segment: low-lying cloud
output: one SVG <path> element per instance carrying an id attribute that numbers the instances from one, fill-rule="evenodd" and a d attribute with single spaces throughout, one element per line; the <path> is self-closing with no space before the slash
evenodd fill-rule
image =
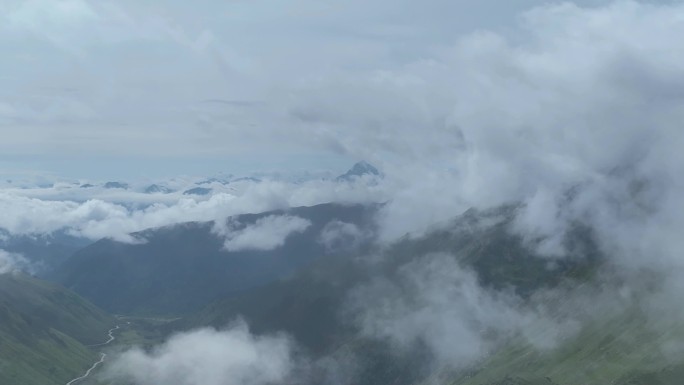
<path id="1" fill-rule="evenodd" d="M 683 166 L 680 101 L 683 94 L 681 41 L 671 36 L 684 30 L 682 3 L 654 4 L 632 1 L 618 1 L 595 7 L 581 7 L 570 2 L 542 6 L 519 15 L 517 26 L 507 33 L 483 30 L 464 36 L 453 36 L 453 44 L 434 46 L 427 57 L 400 66 L 364 72 L 349 72 L 302 85 L 289 100 L 293 116 L 346 151 L 379 164 L 389 178 L 400 186 L 386 208 L 380 235 L 391 241 L 409 232 L 420 232 L 433 223 L 451 218 L 470 207 L 486 208 L 510 202 L 527 202 L 531 207 L 542 208 L 523 231 L 563 232 L 568 220 L 596 221 L 597 226 L 608 228 L 627 212 L 611 213 L 606 209 L 630 196 L 623 193 L 631 181 L 644 184 L 640 194 L 659 213 L 681 212 L 677 198 L 683 196 L 679 173 Z M 575 198 L 570 205 L 564 195 L 576 187 Z M 546 249 L 562 254 L 550 239 Z"/>
<path id="2" fill-rule="evenodd" d="M 530 307 L 519 297 L 512 293 L 483 288 L 474 272 L 462 267 L 452 255 L 435 254 L 425 256 L 402 267 L 397 277 L 389 279 L 380 277 L 368 284 L 356 288 L 349 300 L 350 309 L 365 336 L 375 338 L 388 339 L 401 349 L 410 350 L 422 345 L 428 348 L 434 359 L 435 368 L 463 369 L 484 358 L 496 348 L 516 337 L 524 337 L 527 342 L 540 349 L 554 348 L 561 340 L 570 336 L 578 330 L 580 320 L 569 317 L 560 319 L 553 317 L 549 309 Z"/>
<path id="3" fill-rule="evenodd" d="M 95 240 L 106 237 L 125 242 L 137 242 L 130 234 L 145 229 L 192 221 L 213 221 L 222 222 L 231 216 L 248 213 L 256 213 L 301 206 L 309 206 L 329 202 L 352 203 L 368 203 L 381 201 L 387 198 L 389 190 L 387 186 L 358 183 L 337 183 L 333 181 L 316 180 L 300 183 L 270 181 L 246 184 L 241 191 L 215 193 L 208 197 L 198 198 L 179 195 L 158 203 L 147 203 L 141 207 L 135 199 L 139 194 L 127 195 L 133 200 L 132 204 L 110 202 L 100 199 L 92 199 L 81 202 L 66 200 L 50 200 L 22 195 L 22 190 L 0 191 L 0 209 L 4 214 L 0 219 L 0 227 L 15 235 L 47 234 L 60 230 L 68 231 L 72 235 Z"/>
<path id="4" fill-rule="evenodd" d="M 259 336 L 252 335 L 243 321 L 237 321 L 224 330 L 203 329 L 177 334 L 161 345 L 148 352 L 138 349 L 134 349 L 124 352 L 108 365 L 106 377 L 132 382 L 138 385 L 265 385 L 283 382 L 293 369 L 293 358 L 294 348 L 289 338 L 283 335 Z"/>
<path id="5" fill-rule="evenodd" d="M 286 215 L 271 215 L 266 217 L 258 219 L 255 223 L 240 229 L 235 229 L 233 223 L 228 223 L 226 228 L 221 228 L 218 232 L 226 238 L 224 244 L 224 249 L 231 252 L 247 250 L 265 251 L 275 249 L 284 245 L 286 240 L 290 235 L 303 232 L 311 225 L 310 221 L 296 216 Z"/>
<path id="6" fill-rule="evenodd" d="M 344 221 L 335 220 L 326 224 L 320 233 L 318 241 L 330 252 L 348 251 L 356 248 L 363 242 L 371 238 L 371 234 L 365 234 L 359 227 L 352 223 L 342 222 Z"/>
<path id="7" fill-rule="evenodd" d="M 31 265 L 29 261 L 25 259 L 22 255 L 14 253 L 10 253 L 4 250 L 0 249 L 0 274 L 12 273 L 18 271 L 31 272 Z"/>

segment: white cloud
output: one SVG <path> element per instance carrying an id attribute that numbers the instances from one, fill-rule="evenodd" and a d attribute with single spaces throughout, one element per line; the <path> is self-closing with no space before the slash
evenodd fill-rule
<path id="1" fill-rule="evenodd" d="M 301 206 L 309 206 L 329 202 L 352 203 L 372 203 L 386 199 L 388 190 L 386 186 L 357 183 L 339 183 L 315 180 L 310 182 L 296 183 L 270 181 L 244 184 L 238 189 L 227 192 L 219 192 L 207 197 L 194 198 L 182 195 L 182 191 L 161 197 L 154 195 L 133 192 L 101 190 L 91 191 L 72 186 L 65 190 L 60 187 L 45 189 L 7 189 L 0 192 L 0 208 L 4 214 L 0 219 L 0 226 L 13 234 L 43 234 L 66 229 L 75 235 L 93 239 L 108 237 L 125 242 L 137 242 L 128 234 L 150 228 L 192 221 L 224 221 L 231 216 L 248 213 L 256 213 Z M 268 238 L 264 244 L 269 248 L 276 247 L 280 238 L 294 231 L 301 231 L 303 224 L 300 219 L 287 217 L 274 223 L 266 223 L 261 227 L 236 233 L 237 242 L 255 243 L 260 230 L 269 233 L 275 237 Z M 67 200 L 50 200 L 69 198 L 86 199 L 90 193 L 98 198 L 78 202 Z"/>
<path id="2" fill-rule="evenodd" d="M 31 266 L 29 262 L 22 255 L 14 253 L 10 253 L 4 250 L 0 249 L 0 274 L 13 273 L 11 272 L 20 271 L 31 272 Z"/>
<path id="3" fill-rule="evenodd" d="M 340 147 L 361 153 L 385 154 L 381 166 L 390 179 L 402 187 L 384 209 L 380 228 L 385 239 L 394 240 L 409 232 L 418 233 L 471 207 L 484 209 L 507 203 L 525 203 L 522 211 L 513 229 L 528 239 L 543 239 L 539 252 L 562 257 L 564 233 L 577 222 L 590 226 L 601 251 L 610 257 L 605 269 L 614 269 L 631 288 L 653 301 L 645 312 L 655 319 L 662 316 L 673 323 L 682 322 L 681 313 L 671 311 L 673 299 L 682 296 L 681 276 L 684 271 L 684 243 L 678 234 L 684 226 L 683 130 L 684 59 L 682 42 L 672 33 L 684 33 L 684 5 L 680 2 L 661 6 L 631 1 L 618 1 L 602 7 L 584 8 L 571 3 L 548 5 L 523 14 L 514 34 L 481 31 L 460 39 L 451 48 L 435 47 L 432 56 L 386 73 L 350 76 L 350 80 L 319 82 L 309 94 L 303 92 L 296 110 L 307 122 L 340 140 Z M 490 327 L 499 333 L 526 332 L 539 314 L 521 311 L 514 298 L 493 296 L 456 267 L 442 266 L 444 277 L 419 275 L 414 294 L 385 281 L 377 290 L 360 297 L 379 298 L 368 307 L 371 315 L 364 324 L 371 334 L 387 336 L 406 344 L 420 338 L 449 362 L 471 362 L 492 347 L 477 329 Z M 371 94 L 394 93 L 378 105 L 389 112 L 394 105 L 403 124 L 381 119 L 389 113 L 375 114 L 369 100 L 347 97 L 367 90 Z M 654 273 L 660 281 L 655 289 L 644 289 L 645 272 Z M 537 331 L 565 330 L 541 317 Z M 611 303 L 585 297 L 581 301 L 586 306 Z M 596 308 L 596 314 L 605 315 L 605 309 Z M 499 328 L 507 322 L 513 329 Z M 492 315 L 505 314 L 505 321 Z M 336 100 L 345 106 L 336 110 Z"/>
<path id="4" fill-rule="evenodd" d="M 324 4 L 311 0 L 297 0 L 286 5 L 274 0 L 254 2 L 203 1 L 192 5 L 176 2 L 160 7 L 129 0 L 122 1 L 66 0 L 7 0 L 0 4 L 0 39 L 5 42 L 0 72 L 13 74 L 0 80 L 4 92 L 0 97 L 0 126 L 5 138 L 0 147 L 6 154 L 72 155 L 77 152 L 101 159 L 112 156 L 122 159 L 135 155 L 149 158 L 191 156 L 209 162 L 227 154 L 276 153 L 281 155 L 295 151 L 314 157 L 322 152 L 357 151 L 352 147 L 340 147 L 337 139 L 302 127 L 286 107 L 295 103 L 298 116 L 319 117 L 350 112 L 344 119 L 351 124 L 357 111 L 362 112 L 360 120 L 373 115 L 376 125 L 440 123 L 442 110 L 452 107 L 448 87 L 433 88 L 434 81 L 411 71 L 421 59 L 434 63 L 435 77 L 443 74 L 442 64 L 434 54 L 453 43 L 468 30 L 513 25 L 515 12 L 546 1 L 538 0 L 495 1 L 456 1 L 434 0 L 418 5 L 410 1 L 350 1 L 343 4 Z M 297 101 L 303 88 L 311 98 L 322 97 L 316 105 L 302 105 Z M 338 78 L 338 90 L 310 86 L 329 83 Z M 582 4 L 601 1 L 582 0 Z"/>
<path id="5" fill-rule="evenodd" d="M 680 101 L 684 94 L 682 44 L 672 33 L 684 32 L 683 4 L 656 5 L 630 1 L 620 1 L 598 7 L 580 7 L 571 3 L 544 6 L 523 14 L 511 34 L 487 30 L 455 38 L 455 44 L 435 46 L 423 60 L 411 61 L 397 67 L 350 72 L 301 83 L 288 100 L 292 116 L 338 148 L 380 165 L 397 192 L 383 211 L 381 233 L 389 241 L 410 232 L 418 233 L 471 207 L 486 208 L 510 202 L 527 202 L 528 210 L 518 223 L 520 232 L 550 237 L 544 245 L 546 251 L 561 255 L 559 240 L 569 221 L 586 221 L 606 230 L 601 241 L 631 246 L 619 254 L 632 254 L 639 248 L 636 234 L 617 234 L 617 231 L 637 231 L 638 226 L 655 226 L 646 234 L 673 234 L 659 227 L 677 228 L 682 205 L 675 197 L 684 196 L 679 173 L 684 165 L 680 150 L 684 142 L 679 126 L 684 117 Z M 629 184 L 645 182 L 639 203 L 630 198 Z M 631 205 L 633 228 L 619 226 Z M 650 208 L 638 221 L 634 216 L 644 205 Z M 676 245 L 661 238 L 650 243 Z M 667 251 L 672 259 L 681 249 Z M 573 200 L 564 195 L 573 188 Z"/>
<path id="6" fill-rule="evenodd" d="M 311 225 L 310 221 L 296 216 L 286 215 L 272 215 L 258 219 L 254 224 L 250 224 L 243 228 L 236 228 L 235 223 L 228 223 L 225 228 L 219 225 L 215 226 L 215 230 L 226 238 L 224 245 L 224 249 L 232 252 L 236 251 L 251 250 L 265 251 L 275 249 L 284 245 L 287 238 L 291 235 L 305 231 Z"/>
<path id="7" fill-rule="evenodd" d="M 250 333 L 245 323 L 240 321 L 235 323 L 225 330 L 203 329 L 177 334 L 161 345 L 149 352 L 138 349 L 132 349 L 120 355 L 108 366 L 107 373 L 108 377 L 130 381 L 140 385 L 166 384 L 171 385 L 267 385 L 284 381 L 293 369 L 293 347 L 289 339 L 283 335 L 263 336 L 255 336 Z"/>
<path id="8" fill-rule="evenodd" d="M 333 220 L 325 225 L 320 234 L 318 241 L 325 246 L 328 251 L 348 251 L 357 248 L 363 241 L 371 238 L 373 234 L 364 234 L 359 227 L 352 223 L 343 222 L 338 220 Z"/>
<path id="9" fill-rule="evenodd" d="M 515 294 L 482 288 L 474 271 L 461 268 L 453 257 L 445 255 L 427 255 L 403 266 L 395 279 L 377 278 L 369 284 L 357 288 L 349 300 L 350 308 L 365 335 L 377 338 L 387 338 L 402 349 L 415 349 L 417 343 L 424 343 L 434 355 L 436 368 L 464 369 L 484 358 L 499 346 L 515 337 L 523 337 L 528 342 L 540 349 L 551 349 L 564 339 L 577 332 L 581 321 L 579 312 L 574 314 L 568 309 L 565 317 L 554 317 L 542 301 L 535 306 L 529 306 Z"/>

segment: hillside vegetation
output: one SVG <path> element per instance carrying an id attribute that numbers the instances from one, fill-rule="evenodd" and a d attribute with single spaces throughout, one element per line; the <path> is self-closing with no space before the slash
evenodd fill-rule
<path id="1" fill-rule="evenodd" d="M 311 224 L 303 231 L 289 235 L 283 245 L 272 250 L 248 250 L 229 251 L 224 249 L 224 238 L 213 231 L 214 222 L 188 223 L 143 231 L 133 235 L 145 241 L 134 244 L 121 243 L 110 239 L 103 239 L 77 252 L 50 277 L 111 313 L 151 315 L 176 315 L 198 310 L 214 300 L 286 277 L 324 255 L 332 253 L 319 240 L 324 227 L 333 221 L 353 224 L 366 231 L 371 231 L 371 218 L 376 206 L 347 206 L 335 204 L 324 204 L 316 206 L 237 216 L 229 219 L 233 225 L 243 229 L 266 217 L 287 215 L 304 219 Z"/>
<path id="2" fill-rule="evenodd" d="M 100 356 L 86 345 L 102 343 L 106 338 L 107 332 L 115 323 L 115 319 L 74 293 L 59 286 L 20 274 L 0 274 L 0 384 L 16 385 L 62 385 L 86 371 Z"/>

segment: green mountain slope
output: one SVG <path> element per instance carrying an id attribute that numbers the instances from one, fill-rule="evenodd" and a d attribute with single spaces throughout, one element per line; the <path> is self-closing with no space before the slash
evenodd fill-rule
<path id="1" fill-rule="evenodd" d="M 20 254 L 31 263 L 32 270 L 32 274 L 42 277 L 46 276 L 78 250 L 92 243 L 90 240 L 69 235 L 66 231 L 57 231 L 51 234 L 31 235 L 15 235 L 0 227 L 0 249 L 4 250 L 8 252 Z"/>
<path id="2" fill-rule="evenodd" d="M 101 343 L 106 338 L 108 330 L 115 324 L 115 320 L 77 295 L 59 286 L 20 274 L 0 274 L 0 384 L 17 385 L 40 385 L 63 384 L 80 375 L 92 365 L 100 356 L 90 349 L 86 345 Z"/>
<path id="3" fill-rule="evenodd" d="M 653 324 L 652 315 L 643 313 L 637 305 L 621 310 L 619 306 L 603 314 L 596 314 L 575 334 L 569 334 L 555 349 L 540 350 L 523 341 L 509 341 L 484 360 L 464 373 L 443 373 L 430 364 L 430 351 L 418 343 L 413 351 L 396 350 L 385 340 L 364 336 L 345 310 L 350 292 L 378 277 L 392 281 L 418 261 L 425 262 L 446 252 L 462 266 L 475 271 L 481 284 L 491 289 L 516 292 L 520 298 L 533 300 L 540 289 L 558 287 L 604 290 L 606 286 L 596 282 L 604 260 L 595 246 L 589 230 L 578 225 L 567 235 L 566 245 L 574 255 L 549 265 L 549 260 L 534 254 L 532 246 L 507 230 L 517 208 L 503 207 L 489 212 L 468 212 L 453 221 L 418 238 L 405 238 L 387 248 L 371 250 L 371 254 L 383 256 L 370 261 L 361 257 L 369 251 L 350 256 L 339 255 L 320 258 L 293 276 L 236 293 L 212 303 L 193 315 L 169 324 L 168 333 L 205 326 L 223 327 L 239 316 L 246 318 L 252 332 L 258 334 L 285 331 L 294 337 L 314 363 L 309 383 L 326 383 L 326 374 L 317 372 L 317 360 L 354 358 L 355 371 L 344 381 L 358 385 L 384 384 L 515 385 L 678 385 L 684 377 L 684 355 L 678 356 L 662 348 L 670 343 L 684 340 L 684 325 L 669 325 L 664 328 Z"/>
<path id="4" fill-rule="evenodd" d="M 76 292 L 111 313 L 153 315 L 174 315 L 197 310 L 211 302 L 230 294 L 255 287 L 289 275 L 318 258 L 331 253 L 319 240 L 321 233 L 330 222 L 338 221 L 353 224 L 370 233 L 375 206 L 347 206 L 335 204 L 324 204 L 316 206 L 274 211 L 260 214 L 241 215 L 230 219 L 241 226 L 248 226 L 267 216 L 285 214 L 302 218 L 312 223 L 304 232 L 291 234 L 282 246 L 271 250 L 255 250 L 227 251 L 223 249 L 224 238 L 212 232 L 213 223 L 188 223 L 144 231 L 135 235 L 147 241 L 140 244 L 127 244 L 108 239 L 101 240 L 77 252 L 52 275 L 51 279 Z"/>
<path id="5" fill-rule="evenodd" d="M 360 336 L 358 327 L 344 311 L 351 290 L 378 277 L 394 281 L 401 271 L 417 261 L 426 262 L 446 252 L 461 265 L 474 271 L 482 284 L 495 290 L 511 288 L 522 296 L 526 296 L 538 289 L 557 285 L 568 280 L 584 281 L 590 278 L 600 264 L 601 259 L 594 247 L 588 232 L 578 227 L 568 238 L 571 248 L 583 249 L 581 256 L 558 262 L 553 268 L 549 267 L 548 260 L 535 255 L 522 239 L 507 230 L 515 212 L 516 207 L 505 207 L 489 212 L 470 211 L 445 226 L 417 239 L 405 238 L 389 248 L 373 251 L 384 256 L 368 261 L 363 258 L 341 257 L 320 259 L 293 277 L 234 295 L 213 303 L 194 315 L 178 322 L 177 327 L 187 329 L 203 326 L 222 327 L 238 316 L 244 317 L 256 334 L 284 331 L 290 334 L 315 357 L 331 356 L 352 356 L 363 363 L 352 384 L 411 384 L 426 374 L 422 361 L 429 359 L 425 353 L 406 354 L 394 351 L 383 341 L 373 340 Z"/>
<path id="6" fill-rule="evenodd" d="M 313 345 L 326 338 L 342 325 L 332 325 L 340 322 L 336 314 L 350 290 L 360 284 L 380 276 L 392 279 L 401 268 L 414 261 L 427 261 L 438 253 L 448 253 L 462 265 L 474 269 L 483 285 L 498 289 L 512 288 L 524 295 L 544 287 L 552 287 L 567 279 L 587 280 L 600 264 L 600 258 L 589 237 L 582 228 L 572 234 L 570 240 L 590 252 L 586 252 L 580 257 L 557 262 L 553 268 L 549 268 L 548 260 L 535 255 L 520 237 L 513 235 L 507 230 L 515 211 L 514 207 L 504 207 L 494 211 L 477 213 L 471 210 L 445 226 L 417 239 L 405 238 L 388 248 L 373 251 L 384 256 L 370 262 L 360 258 L 345 256 L 322 258 L 292 277 L 265 286 L 244 291 L 215 302 L 183 321 L 188 327 L 206 325 L 221 326 L 237 315 L 244 315 L 257 331 L 277 331 L 279 327 L 294 333 L 299 340 L 311 340 Z M 320 329 L 327 329 L 315 336 L 308 335 Z M 482 224 L 492 222 L 495 217 L 497 221 L 492 225 Z"/>
<path id="7" fill-rule="evenodd" d="M 515 379 L 511 384 L 529 384 L 544 383 L 560 385 L 603 385 L 607 384 L 622 385 L 677 385 L 682 383 L 684 372 L 684 357 L 681 353 L 667 352 L 664 348 L 669 342 L 684 341 L 684 325 L 671 325 L 665 328 L 653 325 L 651 319 L 635 307 L 614 316 L 597 320 L 587 325 L 576 335 L 561 344 L 553 350 L 541 351 L 529 345 L 513 343 L 499 350 L 484 362 L 479 369 L 452 382 L 451 385 L 483 385 L 506 384 Z"/>

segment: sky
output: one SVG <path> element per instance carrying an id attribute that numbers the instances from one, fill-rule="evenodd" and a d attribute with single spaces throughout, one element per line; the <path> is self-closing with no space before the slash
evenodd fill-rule
<path id="1" fill-rule="evenodd" d="M 558 211 L 566 190 L 574 186 L 591 186 L 600 197 L 586 198 L 586 202 L 602 202 L 608 192 L 628 194 L 628 183 L 648 180 L 647 199 L 663 204 L 680 188 L 676 178 L 682 160 L 677 145 L 681 139 L 682 45 L 674 36 L 684 29 L 682 2 L 593 1 L 559 2 L 511 1 L 365 1 L 327 2 L 304 0 L 288 1 L 168 2 L 164 4 L 136 1 L 38 0 L 2 2 L 0 12 L 0 74 L 0 171 L 9 177 L 39 175 L 102 180 L 147 178 L 285 169 L 345 171 L 355 160 L 365 159 L 385 172 L 392 198 L 386 216 L 388 238 L 453 217 L 471 207 L 486 208 L 510 202 L 530 202 L 529 218 L 520 220 L 520 227 L 535 232 L 564 232 L 560 214 L 572 216 L 588 211 L 583 207 L 569 214 Z"/>
<path id="2" fill-rule="evenodd" d="M 614 200 L 634 199 L 633 184 L 644 185 L 632 210 L 648 207 L 662 214 L 682 212 L 676 196 L 684 189 L 676 178 L 684 160 L 680 153 L 682 111 L 684 46 L 674 37 L 684 32 L 684 7 L 681 2 L 579 0 L 575 2 L 508 1 L 347 1 L 343 3 L 302 0 L 290 1 L 164 2 L 63 0 L 4 1 L 0 5 L 0 134 L 0 173 L 7 179 L 30 177 L 45 183 L 60 177 L 94 181 L 145 179 L 139 186 L 181 175 L 245 174 L 254 171 L 343 171 L 360 158 L 369 161 L 385 173 L 384 184 L 373 191 L 313 183 L 294 187 L 271 182 L 249 191 L 250 210 L 337 201 L 389 201 L 382 217 L 384 238 L 392 239 L 449 219 L 472 207 L 484 209 L 512 202 L 528 203 L 527 214 L 518 221 L 520 231 L 536 235 L 563 234 L 567 223 L 582 217 L 609 229 L 623 212 L 604 212 Z M 69 211 L 91 225 L 103 206 L 136 225 L 119 226 L 113 234 L 166 223 L 110 203 L 135 202 L 150 204 L 150 196 L 103 193 L 84 197 L 88 191 L 54 186 L 49 190 L 7 190 L 3 199 L 9 209 L 20 209 L 6 228 L 43 229 L 41 214 L 29 220 L 26 213 L 48 205 L 61 224 Z M 188 204 L 181 188 L 157 203 L 182 209 L 173 221 L 205 219 L 201 201 Z M 572 206 L 565 202 L 568 190 L 582 187 Z M 56 203 L 54 207 L 41 201 L 72 200 L 86 205 Z M 549 237 L 548 251 L 556 250 L 559 237 Z M 233 195 L 214 198 L 223 206 Z"/>
<path id="3" fill-rule="evenodd" d="M 304 0 L 208 1 L 157 1 L 9 0 L 0 3 L 0 130 L 0 174 L 9 177 L 32 174 L 77 178 L 117 178 L 166 177 L 179 174 L 245 173 L 267 170 L 345 170 L 353 162 L 370 157 L 380 164 L 393 156 L 374 144 L 373 130 L 391 129 L 393 125 L 411 125 L 419 131 L 427 124 L 439 124 L 453 98 L 431 95 L 434 100 L 400 100 L 382 101 L 392 89 L 361 90 L 357 82 L 411 82 L 410 76 L 399 80 L 394 74 L 418 63 L 433 60 L 464 37 L 482 30 L 499 31 L 509 36 L 526 33 L 517 28 L 523 12 L 548 2 L 533 0 L 493 1 L 364 1 L 356 0 L 341 2 Z M 363 107 L 383 114 L 397 107 L 409 109 L 395 117 L 364 116 L 368 111 L 356 111 L 355 98 L 370 98 Z M 360 117 L 326 124 L 320 120 L 334 109 Z M 431 122 L 404 115 L 427 107 Z M 581 0 L 577 5 L 594 6 L 608 2 L 595 0 Z M 357 130 L 370 131 L 369 135 L 357 136 Z"/>

